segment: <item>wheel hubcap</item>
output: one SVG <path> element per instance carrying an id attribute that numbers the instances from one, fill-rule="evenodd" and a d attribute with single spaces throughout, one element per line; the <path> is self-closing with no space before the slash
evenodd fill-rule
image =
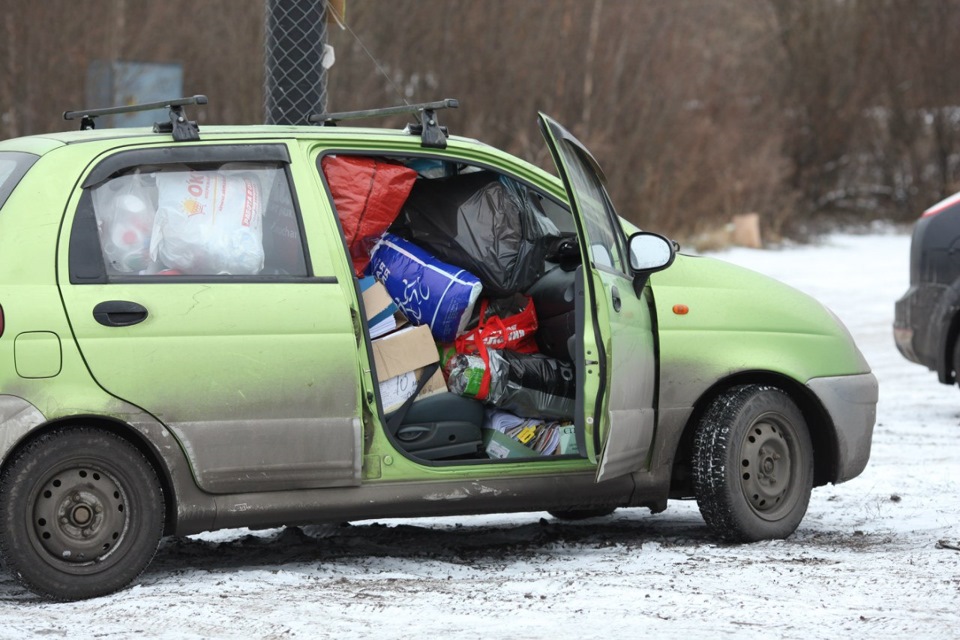
<path id="1" fill-rule="evenodd" d="M 748 502 L 754 511 L 763 516 L 769 516 L 784 504 L 791 487 L 793 471 L 791 460 L 789 444 L 780 425 L 774 420 L 760 420 L 751 426 L 744 439 L 741 449 L 740 463 L 741 467 L 741 488 Z"/>
<path id="2" fill-rule="evenodd" d="M 112 551 L 124 533 L 127 523 L 127 513 L 125 496 L 120 484 L 107 473 L 83 467 L 66 470 L 53 476 L 42 486 L 35 502 L 33 526 L 37 540 L 50 555 L 66 563 L 83 564 L 100 560 Z"/>

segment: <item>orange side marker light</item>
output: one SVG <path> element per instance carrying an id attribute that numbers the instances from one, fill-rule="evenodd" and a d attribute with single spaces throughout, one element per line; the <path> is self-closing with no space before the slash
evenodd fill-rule
<path id="1" fill-rule="evenodd" d="M 672 311 L 677 315 L 686 315 L 689 311 L 689 306 L 682 304 L 677 304 L 673 306 Z"/>

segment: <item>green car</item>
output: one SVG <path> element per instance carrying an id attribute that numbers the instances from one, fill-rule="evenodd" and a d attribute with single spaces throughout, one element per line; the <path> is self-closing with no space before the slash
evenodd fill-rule
<path id="1" fill-rule="evenodd" d="M 198 96 L 162 103 L 171 119 L 149 129 L 96 129 L 98 116 L 152 105 L 64 114 L 82 120 L 82 130 L 0 141 L 0 554 L 7 570 L 29 590 L 53 600 L 74 600 L 108 594 L 129 585 L 151 561 L 161 537 L 237 527 L 266 527 L 367 519 L 547 510 L 560 519 L 604 515 L 624 506 L 664 511 L 669 499 L 696 499 L 707 525 L 720 538 L 738 543 L 787 537 L 798 527 L 814 486 L 844 482 L 860 474 L 868 462 L 878 394 L 877 380 L 841 322 L 819 302 L 769 278 L 710 258 L 677 255 L 675 243 L 619 219 L 595 159 L 569 132 L 543 114 L 538 121 L 561 178 L 475 140 L 446 135 L 436 113 L 454 101 L 407 106 L 418 122 L 402 130 L 338 126 L 203 126 L 187 121 L 184 106 L 206 102 Z M 455 300 L 426 281 L 436 275 L 467 292 Z M 315 117 L 325 125 L 395 109 Z M 386 258 L 416 261 L 421 275 L 409 276 Z"/>

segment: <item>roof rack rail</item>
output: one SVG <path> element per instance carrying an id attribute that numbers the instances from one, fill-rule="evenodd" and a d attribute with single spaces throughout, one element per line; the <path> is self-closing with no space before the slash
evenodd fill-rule
<path id="1" fill-rule="evenodd" d="M 169 122 L 158 122 L 154 124 L 153 129 L 155 133 L 172 133 L 174 141 L 194 141 L 199 140 L 199 127 L 195 121 L 189 121 L 184 114 L 183 107 L 187 105 L 204 105 L 208 103 L 206 95 L 195 95 L 173 100 L 87 110 L 66 111 L 62 114 L 64 120 L 81 119 L 81 130 L 92 130 L 96 128 L 95 120 L 98 116 L 121 114 L 167 108 L 169 112 Z"/>
<path id="2" fill-rule="evenodd" d="M 446 148 L 447 127 L 439 125 L 435 114 L 436 110 L 460 107 L 457 99 L 445 99 L 440 101 L 375 109 L 335 113 L 314 114 L 308 117 L 308 122 L 315 124 L 319 123 L 325 126 L 334 126 L 341 121 L 371 118 L 411 113 L 419 114 L 420 123 L 416 124 L 408 124 L 405 130 L 412 134 L 421 136 L 421 146 L 441 149 Z"/>

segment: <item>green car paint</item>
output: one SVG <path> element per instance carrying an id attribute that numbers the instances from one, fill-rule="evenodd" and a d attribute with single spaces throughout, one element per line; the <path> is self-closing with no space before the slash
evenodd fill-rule
<path id="1" fill-rule="evenodd" d="M 35 154 L 37 159 L 0 208 L 0 306 L 4 315 L 0 346 L 0 473 L 16 464 L 17 453 L 46 435 L 81 426 L 120 434 L 140 449 L 162 485 L 167 517 L 164 532 L 179 535 L 226 527 L 341 521 L 350 519 L 552 509 L 561 512 L 623 506 L 666 507 L 668 498 L 694 495 L 685 474 L 693 433 L 709 404 L 737 385 L 772 385 L 785 390 L 804 413 L 817 454 L 816 485 L 856 477 L 868 459 L 876 401 L 876 381 L 844 326 L 817 301 L 774 280 L 716 260 L 679 255 L 647 272 L 630 271 L 628 237 L 640 231 L 615 217 L 592 156 L 560 126 L 544 116 L 540 124 L 560 162 L 560 178 L 478 141 L 450 136 L 444 149 L 425 149 L 408 133 L 375 129 L 278 126 L 204 127 L 200 141 L 183 143 L 144 129 L 68 132 L 0 142 L 0 150 Z M 330 153 L 397 159 L 424 158 L 497 171 L 534 190 L 571 221 L 583 259 L 576 281 L 577 427 L 582 455 L 492 461 L 487 458 L 428 460 L 403 450 L 383 415 L 363 305 L 326 180 L 318 169 L 318 159 Z M 84 259 L 84 247 L 100 245 L 90 203 L 95 188 L 125 171 L 169 163 L 194 167 L 229 164 L 235 151 L 238 159 L 284 173 L 298 224 L 299 244 L 310 272 L 267 277 L 104 277 Z M 119 301 L 145 309 L 142 317 L 106 326 L 96 308 Z M 616 261 L 601 252 L 607 227 L 617 238 Z"/>
<path id="2" fill-rule="evenodd" d="M 712 382 L 737 371 L 766 370 L 803 382 L 816 377 L 869 373 L 870 369 L 846 330 L 822 304 L 810 297 L 766 276 L 712 258 L 679 256 L 671 268 L 651 277 L 656 298 L 662 361 L 676 371 L 682 369 L 700 372 L 699 376 Z M 686 385 L 688 376 L 673 377 L 664 372 L 664 397 L 671 404 L 691 395 L 689 389 L 677 389 L 675 385 Z M 690 311 L 680 314 L 673 312 L 676 305 L 684 305 Z"/>
<path id="3" fill-rule="evenodd" d="M 703 380 L 697 389 L 700 393 L 717 381 L 738 371 L 771 370 L 802 382 L 815 376 L 861 374 L 869 369 L 841 326 L 815 301 L 774 281 L 718 261 L 680 256 L 671 268 L 653 276 L 661 356 L 661 407 L 691 406 L 699 395 L 690 392 L 690 381 Z M 85 160 L 92 167 L 99 155 L 117 147 L 117 139 L 109 137 L 83 144 L 62 145 L 85 139 L 87 134 L 67 133 L 1 145 L 27 151 L 58 151 L 55 163 L 44 157 L 44 172 L 35 172 L 43 182 L 32 189 L 26 179 L 11 198 L 10 208 L 16 208 L 16 198 L 32 199 L 36 212 L 67 212 L 75 202 L 63 203 L 64 184 L 50 188 L 50 175 L 66 178 L 60 182 L 80 182 L 84 176 L 58 169 L 58 163 L 73 168 Z M 438 477 L 522 475 L 547 469 L 590 469 L 592 463 L 582 460 L 500 464 L 491 469 L 426 467 L 400 454 L 379 429 L 375 431 L 366 453 L 367 460 L 391 458 L 369 477 L 376 482 Z M 483 166 L 501 166 L 540 188 L 557 195 L 562 187 L 557 179 L 524 162 L 474 141 L 454 139 L 446 152 L 431 155 L 464 158 Z M 66 412 L 52 409 L 63 402 L 41 403 L 51 419 L 65 417 L 75 408 L 101 413 L 113 400 L 81 370 L 71 376 L 71 354 L 76 357 L 75 345 L 65 341 L 62 380 L 77 377 L 78 395 L 88 400 L 66 403 Z M 367 136 L 356 135 L 328 146 L 373 154 L 410 153 L 409 137 L 378 133 Z M 304 216 L 307 241 L 313 244 L 331 234 L 332 209 L 320 190 L 299 189 L 301 202 L 313 196 L 316 211 L 327 216 Z M 349 273 L 347 262 L 327 245 L 310 248 L 313 259 L 331 256 L 325 269 L 341 279 Z M 316 184 L 310 163 L 293 161 L 291 167 L 298 185 Z M 121 146 L 125 150 L 159 145 L 153 136 L 137 137 L 125 131 Z M 194 327 L 198 339 L 222 331 L 214 317 Z M 282 383 L 275 374 L 266 373 L 256 379 L 274 393 L 282 394 Z M 251 137 L 270 139 L 296 130 L 283 127 L 264 127 Z M 177 291 L 179 284 L 165 292 L 150 293 L 175 300 L 192 299 L 196 291 Z M 204 144 L 218 144 L 218 137 L 230 138 L 230 128 L 213 128 Z M 176 381 L 181 373 L 174 367 L 154 371 L 154 378 Z M 64 397 L 64 391 L 47 381 L 40 396 Z M 677 304 L 691 304 L 691 314 L 678 317 L 669 310 Z M 327 145 L 301 140 L 304 154 Z M 67 245 L 61 244 L 60 264 L 66 264 Z M 122 360 L 110 363 L 120 374 L 126 367 Z M 189 350 L 191 339 L 182 335 L 183 346 L 173 348 Z M 688 265 L 709 261 L 709 268 L 696 269 Z M 368 372 L 370 364 L 363 357 L 357 366 Z M 49 238 L 37 238 L 38 242 L 49 250 Z M 246 295 L 239 291 L 235 295 L 238 307 Z M 225 386 L 236 386 L 237 379 L 224 379 Z M 27 241 L 29 233 L 11 232 Z M 29 267 L 36 261 L 12 261 Z M 356 304 L 344 296 L 340 304 Z M 49 319 L 59 314 L 46 312 L 41 314 Z M 176 391 L 168 388 L 157 397 Z M 27 228 L 36 229 L 35 218 Z M 331 361 L 330 372 L 339 368 Z"/>

